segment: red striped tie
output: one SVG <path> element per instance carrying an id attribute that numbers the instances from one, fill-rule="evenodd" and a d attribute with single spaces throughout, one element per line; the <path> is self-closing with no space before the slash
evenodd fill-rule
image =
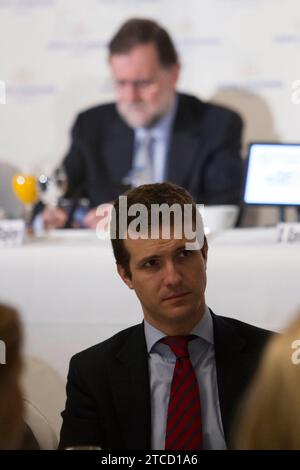
<path id="1" fill-rule="evenodd" d="M 188 342 L 196 337 L 189 334 L 189 336 L 172 336 L 163 338 L 161 342 L 169 346 L 176 356 L 176 360 L 171 387 L 167 418 L 165 446 L 165 450 L 201 450 L 202 443 L 201 407 L 199 389 L 194 369 L 189 357 L 188 346 Z"/>

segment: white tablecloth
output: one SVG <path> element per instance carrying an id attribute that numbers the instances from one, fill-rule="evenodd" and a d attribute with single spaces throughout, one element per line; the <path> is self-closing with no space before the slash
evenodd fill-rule
<path id="1" fill-rule="evenodd" d="M 65 377 L 70 357 L 78 351 L 107 338 L 119 331 L 142 320 L 141 308 L 133 292 L 124 285 L 117 274 L 109 241 L 100 241 L 87 232 L 81 235 L 74 231 L 68 235 L 61 234 L 48 239 L 41 239 L 20 247 L 0 249 L 1 274 L 0 301 L 15 305 L 20 311 L 25 328 L 25 353 L 44 359 Z M 299 246 L 277 244 L 275 231 L 263 229 L 242 229 L 223 233 L 209 240 L 207 303 L 216 313 L 236 318 L 266 328 L 278 330 L 285 326 L 300 305 L 299 280 L 300 256 Z"/>

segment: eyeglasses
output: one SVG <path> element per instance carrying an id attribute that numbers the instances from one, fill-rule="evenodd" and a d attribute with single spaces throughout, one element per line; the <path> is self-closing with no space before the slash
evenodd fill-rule
<path id="1" fill-rule="evenodd" d="M 153 79 L 147 79 L 143 80 L 115 80 L 115 87 L 121 91 L 127 87 L 129 85 L 139 91 L 151 91 L 151 92 L 156 90 L 158 85 L 157 80 Z"/>

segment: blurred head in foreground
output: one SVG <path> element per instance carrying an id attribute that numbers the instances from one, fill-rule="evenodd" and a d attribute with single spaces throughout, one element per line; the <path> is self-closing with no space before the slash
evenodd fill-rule
<path id="1" fill-rule="evenodd" d="M 0 304 L 0 449 L 15 449 L 19 446 L 23 430 L 22 417 L 23 408 L 21 392 L 19 383 L 21 370 L 21 354 L 20 352 L 22 340 L 22 335 L 21 328 L 18 316 L 15 310 L 7 306 Z"/>
<path id="2" fill-rule="evenodd" d="M 237 449 L 264 450 L 291 450 L 300 449 L 300 311 L 297 320 L 282 334 L 272 338 L 266 349 L 259 369 L 245 399 L 238 415 L 234 432 L 233 446 Z"/>

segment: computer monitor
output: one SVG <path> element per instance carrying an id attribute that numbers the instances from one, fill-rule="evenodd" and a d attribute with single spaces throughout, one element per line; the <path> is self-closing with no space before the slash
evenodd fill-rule
<path id="1" fill-rule="evenodd" d="M 300 206 L 300 144 L 257 143 L 253 143 L 249 145 L 248 163 L 245 176 L 244 197 L 245 204 L 282 206 Z"/>

